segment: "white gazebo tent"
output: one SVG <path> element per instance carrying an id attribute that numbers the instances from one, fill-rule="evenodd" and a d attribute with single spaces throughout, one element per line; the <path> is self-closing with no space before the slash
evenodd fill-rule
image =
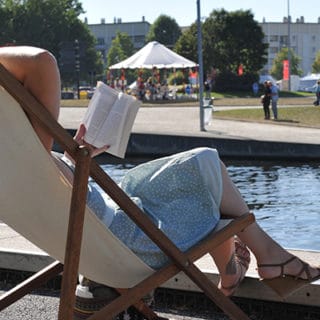
<path id="1" fill-rule="evenodd" d="M 169 49 L 165 46 L 156 41 L 152 41 L 145 46 L 130 57 L 120 62 L 109 67 L 109 69 L 168 69 L 189 68 L 196 67 L 197 63 L 187 59 Z M 137 85 L 135 81 L 134 86 Z"/>
<path id="2" fill-rule="evenodd" d="M 135 69 L 139 68 L 150 69 L 156 68 L 160 69 L 165 68 L 187 68 L 196 67 L 197 63 L 187 59 L 180 55 L 174 52 L 158 42 L 154 41 L 149 43 L 130 57 L 120 62 L 109 67 L 111 69 Z"/>

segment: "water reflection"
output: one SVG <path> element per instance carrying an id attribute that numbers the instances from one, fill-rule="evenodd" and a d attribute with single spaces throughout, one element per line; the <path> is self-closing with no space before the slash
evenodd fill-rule
<path id="1" fill-rule="evenodd" d="M 249 206 L 253 210 L 260 225 L 274 238 L 284 246 L 288 248 L 295 248 L 320 250 L 320 205 L 319 201 L 320 187 L 320 167 L 317 165 L 308 165 L 304 164 L 300 165 L 270 165 L 266 164 L 246 165 L 228 165 L 228 170 L 232 179 L 238 187 Z"/>
<path id="2" fill-rule="evenodd" d="M 320 251 L 320 204 L 319 200 L 320 192 L 320 166 L 313 164 L 281 164 L 272 165 L 269 163 L 236 163 L 227 163 L 227 168 L 232 179 L 239 189 L 249 206 L 254 212 L 259 223 L 269 234 L 281 244 L 288 248 L 310 249 Z M 136 164 L 130 164 L 104 165 L 104 169 L 119 183 L 124 173 Z"/>

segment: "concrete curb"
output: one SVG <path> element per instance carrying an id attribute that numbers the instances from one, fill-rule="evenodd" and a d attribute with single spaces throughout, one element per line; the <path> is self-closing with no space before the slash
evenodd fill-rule
<path id="1" fill-rule="evenodd" d="M 222 158 L 265 160 L 271 159 L 294 160 L 316 160 L 320 159 L 320 145 L 300 143 L 279 142 L 248 139 L 236 139 L 228 138 L 206 137 L 156 134 L 149 134 L 133 133 L 129 141 L 127 152 L 128 157 L 133 156 L 161 156 L 183 151 L 191 148 L 202 147 L 207 147 L 216 148 Z"/>
<path id="2" fill-rule="evenodd" d="M 219 152 L 220 158 L 225 159 L 250 160 L 284 160 L 289 161 L 320 160 L 320 144 L 298 143 L 291 142 L 273 141 L 259 140 L 240 138 L 236 138 L 203 136 L 171 134 L 151 133 L 132 133 L 129 140 L 126 155 L 127 158 L 133 158 L 137 157 L 148 158 L 164 156 L 179 152 L 185 151 L 192 148 L 205 147 L 216 148 Z M 99 156 L 102 162 L 109 157 L 107 153 Z M 59 146 L 55 144 L 53 150 L 59 152 L 63 152 Z M 68 129 L 69 133 L 73 136 L 75 133 L 75 129 Z"/>

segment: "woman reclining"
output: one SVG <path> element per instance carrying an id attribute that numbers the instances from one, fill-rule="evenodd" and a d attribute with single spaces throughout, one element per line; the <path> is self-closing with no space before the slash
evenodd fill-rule
<path id="1" fill-rule="evenodd" d="M 247 213 L 249 208 L 228 175 L 226 167 L 220 160 L 216 150 L 207 148 L 199 148 L 163 158 L 154 160 L 138 166 L 128 172 L 121 182 L 121 187 L 143 210 L 166 235 L 184 252 L 213 230 L 220 218 L 221 214 L 235 218 Z M 259 276 L 275 289 L 285 288 L 287 294 L 304 284 L 312 282 L 320 278 L 320 269 L 309 265 L 293 255 L 283 248 L 262 230 L 257 223 L 253 223 L 235 237 L 231 238 L 210 252 L 220 274 L 219 288 L 224 294 L 229 296 L 233 294 L 244 278 L 250 262 L 250 250 L 256 258 Z M 56 120 L 59 114 L 60 96 L 60 78 L 55 58 L 47 50 L 31 47 L 1 47 L 0 52 L 0 61 L 48 110 Z M 167 263 L 167 259 L 151 241 L 112 201 L 90 184 L 87 204 L 115 235 L 120 239 L 144 261 L 150 266 L 156 269 Z M 53 140 L 45 131 L 30 119 L 35 130 L 47 151 L 51 152 Z M 61 159 L 55 158 L 56 164 L 72 183 L 72 164 L 66 156 Z M 81 144 L 87 144 L 83 139 L 86 128 L 81 124 L 74 139 Z M 93 157 L 105 151 L 108 146 L 99 149 L 90 146 Z"/>

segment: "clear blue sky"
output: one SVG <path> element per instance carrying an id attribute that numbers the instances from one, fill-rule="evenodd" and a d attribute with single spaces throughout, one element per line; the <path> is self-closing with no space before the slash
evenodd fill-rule
<path id="1" fill-rule="evenodd" d="M 140 21 L 144 15 L 146 21 L 152 24 L 157 17 L 161 14 L 167 15 L 175 19 L 180 26 L 187 26 L 197 20 L 197 0 L 161 0 L 157 1 L 151 0 L 119 0 L 115 1 L 97 0 L 80 0 L 86 13 L 80 17 L 83 21 L 86 16 L 89 24 L 100 23 L 101 18 L 104 18 L 106 23 L 113 23 L 114 17 L 122 19 L 122 22 L 131 22 Z M 215 9 L 219 9 L 223 8 L 228 11 L 233 11 L 241 9 L 246 10 L 251 10 L 254 15 L 254 19 L 261 23 L 263 18 L 268 22 L 281 22 L 288 13 L 288 0 L 269 0 L 265 1 L 257 0 L 221 0 L 217 1 L 213 0 L 200 0 L 201 17 L 206 17 Z M 318 0 L 289 0 L 289 11 L 294 23 L 299 16 L 304 16 L 306 22 L 317 22 L 320 15 Z"/>

